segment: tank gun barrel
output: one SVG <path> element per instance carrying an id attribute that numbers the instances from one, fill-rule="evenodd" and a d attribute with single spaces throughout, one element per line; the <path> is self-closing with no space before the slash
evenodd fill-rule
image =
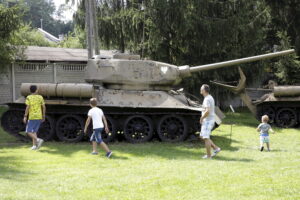
<path id="1" fill-rule="evenodd" d="M 190 67 L 188 71 L 191 73 L 196 72 L 202 71 L 211 70 L 223 67 L 232 66 L 240 64 L 252 62 L 260 60 L 269 59 L 276 57 L 285 55 L 290 54 L 295 52 L 295 50 L 294 49 L 290 49 L 288 50 L 271 53 L 265 54 L 249 57 L 232 60 L 228 61 L 210 64 L 202 65 L 198 66 Z M 185 77 L 187 74 L 187 69 L 183 67 L 181 67 L 183 73 L 182 73 Z"/>

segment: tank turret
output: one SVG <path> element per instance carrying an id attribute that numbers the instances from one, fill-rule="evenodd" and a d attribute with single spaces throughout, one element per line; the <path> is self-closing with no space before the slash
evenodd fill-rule
<path id="1" fill-rule="evenodd" d="M 286 55 L 295 52 L 291 49 L 289 50 L 283 51 L 244 58 L 222 62 L 191 67 L 189 66 L 180 66 L 149 60 L 140 60 L 140 57 L 136 55 L 129 55 L 119 54 L 115 55 L 111 58 L 104 58 L 100 56 L 96 56 L 92 59 L 89 59 L 85 77 L 86 81 L 90 83 L 103 84 L 106 88 L 113 89 L 142 90 L 170 90 L 175 85 L 179 84 L 183 78 L 191 76 L 192 73 L 237 65 L 280 56 Z"/>

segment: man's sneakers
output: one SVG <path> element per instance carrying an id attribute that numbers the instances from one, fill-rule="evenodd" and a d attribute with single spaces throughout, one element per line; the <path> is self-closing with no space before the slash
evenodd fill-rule
<path id="1" fill-rule="evenodd" d="M 221 148 L 217 148 L 217 149 L 213 151 L 212 157 L 217 155 L 221 150 Z"/>
<path id="2" fill-rule="evenodd" d="M 42 145 L 44 141 L 43 139 L 38 138 L 37 141 L 37 148 L 35 149 L 39 149 Z"/>
<path id="3" fill-rule="evenodd" d="M 201 158 L 204 159 L 212 159 L 212 157 L 207 157 L 209 156 L 205 155 Z"/>
<path id="4" fill-rule="evenodd" d="M 37 145 L 36 147 L 35 145 L 31 147 L 31 150 L 37 150 Z"/>
<path id="5" fill-rule="evenodd" d="M 216 148 L 218 149 L 214 150 L 212 155 L 210 156 L 212 157 L 209 157 L 206 155 L 205 155 L 201 158 L 206 159 L 213 159 L 211 158 L 217 155 L 221 150 L 221 148 Z"/>
<path id="6" fill-rule="evenodd" d="M 111 157 L 113 152 L 111 151 L 106 153 L 106 157 L 109 158 Z"/>
<path id="7" fill-rule="evenodd" d="M 92 152 L 91 155 L 98 155 L 98 152 Z"/>

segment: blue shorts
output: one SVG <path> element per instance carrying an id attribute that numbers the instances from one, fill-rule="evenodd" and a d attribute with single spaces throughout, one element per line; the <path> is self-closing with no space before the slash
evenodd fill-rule
<path id="1" fill-rule="evenodd" d="M 93 141 L 97 142 L 99 144 L 103 142 L 102 137 L 101 139 L 101 134 L 103 130 L 103 128 L 99 128 L 97 129 L 93 129 L 93 133 L 91 137 L 90 138 L 91 143 Z"/>
<path id="2" fill-rule="evenodd" d="M 26 133 L 37 133 L 39 129 L 40 125 L 42 121 L 43 120 L 28 120 L 26 128 Z"/>

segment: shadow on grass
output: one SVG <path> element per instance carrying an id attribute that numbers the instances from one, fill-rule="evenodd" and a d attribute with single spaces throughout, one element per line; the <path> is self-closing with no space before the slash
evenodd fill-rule
<path id="1" fill-rule="evenodd" d="M 28 175 L 33 175 L 33 173 L 26 171 L 22 168 L 22 166 L 20 158 L 16 156 L 4 156 L 0 154 L 0 179 L 9 179 L 16 180 L 22 182 L 26 181 L 27 180 L 23 177 L 28 177 Z"/>
<path id="2" fill-rule="evenodd" d="M 221 156 L 219 156 L 219 154 L 215 157 L 213 157 L 213 160 L 229 161 L 234 162 L 251 162 L 255 161 L 253 159 L 241 158 L 229 158 Z"/>
<path id="3" fill-rule="evenodd" d="M 251 127 L 256 128 L 260 122 L 249 112 L 248 112 L 242 111 L 244 112 L 230 113 L 232 112 L 226 113 L 225 112 L 226 117 L 223 122 L 223 123 L 228 125 L 233 124 L 238 125 Z"/>
<path id="4" fill-rule="evenodd" d="M 221 136 L 211 136 L 212 141 L 223 150 L 232 151 L 237 151 L 240 149 L 236 147 L 234 147 L 231 145 L 234 143 L 240 143 L 240 142 L 231 138 L 230 139 L 230 135 L 225 135 Z"/>
<path id="5" fill-rule="evenodd" d="M 114 153 L 113 155 L 113 159 L 129 159 L 126 154 L 134 155 L 136 157 L 151 157 L 155 156 L 167 159 L 194 159 L 199 160 L 204 150 L 204 146 L 203 142 L 198 139 L 191 142 L 171 143 L 162 142 L 156 141 L 145 143 L 134 144 L 125 142 L 117 142 L 108 144 Z M 83 142 L 75 144 L 71 144 L 59 142 L 46 142 L 43 147 L 39 151 L 42 153 L 53 154 L 57 154 L 62 155 L 68 157 L 75 153 L 79 151 L 84 151 L 88 155 L 91 150 L 91 145 L 87 142 Z M 234 143 L 240 143 L 235 140 L 231 140 L 227 137 L 223 136 L 212 136 L 213 141 L 218 145 L 225 151 L 236 151 L 239 149 L 236 147 L 232 147 L 231 144 Z M 98 147 L 99 153 L 104 151 Z"/>
<path id="6" fill-rule="evenodd" d="M 199 160 L 205 151 L 204 147 L 204 143 L 199 138 L 190 142 L 170 143 L 155 141 L 149 142 L 147 143 L 133 144 L 125 142 L 121 142 L 109 143 L 108 145 L 114 153 L 112 159 L 119 159 L 124 160 L 131 159 L 125 155 L 127 154 L 132 155 L 135 157 L 160 157 L 166 159 L 180 159 Z M 45 142 L 39 151 L 40 153 L 49 154 L 55 154 L 67 157 L 69 157 L 78 152 L 84 152 L 87 156 L 90 154 L 92 147 L 89 142 L 72 143 L 54 142 Z M 234 147 L 230 144 L 236 143 L 240 143 L 238 141 L 233 139 L 231 140 L 229 136 L 225 135 L 221 136 L 212 136 L 212 140 L 216 143 L 215 144 L 221 147 L 223 151 L 237 151 L 238 147 Z M 7 148 L 18 148 L 22 145 L 27 144 L 29 149 L 30 147 L 29 143 L 23 143 L 19 144 L 17 143 L 13 145 L 3 145 Z M 103 153 L 103 150 L 98 146 L 99 153 Z"/>

